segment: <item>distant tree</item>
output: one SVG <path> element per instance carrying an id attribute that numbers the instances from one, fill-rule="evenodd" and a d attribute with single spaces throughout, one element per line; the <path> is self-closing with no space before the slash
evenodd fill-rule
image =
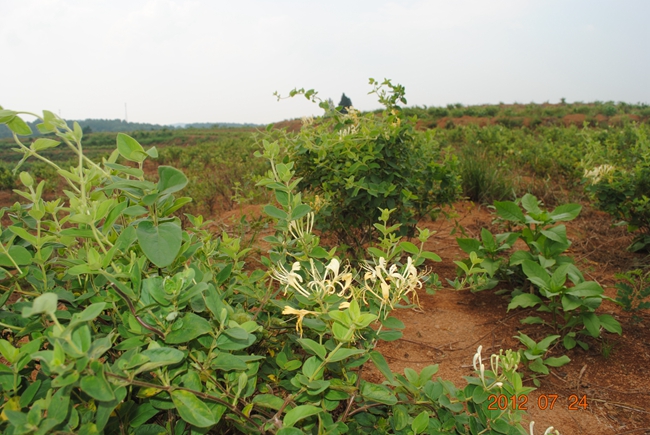
<path id="1" fill-rule="evenodd" d="M 93 132 L 91 126 L 87 125 L 82 130 L 83 135 L 87 135 L 92 133 Z"/>
<path id="2" fill-rule="evenodd" d="M 344 92 L 338 105 L 341 109 L 341 113 L 346 113 L 348 112 L 347 108 L 352 107 L 352 103 L 349 97 L 347 97 Z"/>

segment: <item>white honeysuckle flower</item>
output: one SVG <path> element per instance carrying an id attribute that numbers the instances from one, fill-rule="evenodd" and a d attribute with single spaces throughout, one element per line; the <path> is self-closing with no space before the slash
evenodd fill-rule
<path id="1" fill-rule="evenodd" d="M 294 262 L 292 266 L 291 271 L 287 271 L 283 265 L 279 265 L 280 270 L 275 269 L 273 273 L 273 277 L 281 283 L 285 285 L 285 294 L 288 287 L 292 288 L 303 296 L 308 297 L 310 293 L 300 284 L 303 282 L 303 278 L 299 274 L 295 273 L 300 270 L 300 262 Z"/>
<path id="2" fill-rule="evenodd" d="M 380 301 L 380 311 L 388 306 L 392 309 L 403 297 L 410 294 L 417 305 L 417 294 L 415 290 L 422 287 L 422 283 L 420 279 L 423 275 L 419 275 L 417 270 L 413 265 L 413 260 L 409 257 L 401 273 L 398 265 L 394 264 L 387 267 L 387 262 L 384 257 L 380 257 L 374 265 L 367 263 L 361 267 L 365 270 L 363 293 L 361 297 L 366 304 L 365 293 L 370 293 Z M 379 289 L 377 289 L 377 282 L 379 282 Z"/>
<path id="3" fill-rule="evenodd" d="M 326 295 L 336 294 L 341 297 L 348 299 L 353 295 L 348 292 L 352 283 L 353 275 L 347 271 L 347 266 L 342 273 L 339 260 L 334 257 L 325 268 L 325 273 L 321 276 L 313 260 L 310 260 L 311 277 L 312 279 L 308 284 L 309 289 L 314 293 L 328 294 Z"/>
<path id="4" fill-rule="evenodd" d="M 296 239 L 302 239 L 306 235 L 311 233 L 313 228 L 315 216 L 313 212 L 309 212 L 304 217 L 297 220 L 292 220 L 289 224 L 288 228 L 291 235 Z"/>
<path id="5" fill-rule="evenodd" d="M 332 271 L 335 276 L 338 276 L 339 273 L 340 263 L 337 258 L 333 258 L 330 262 L 326 267 L 326 271 L 328 270 Z"/>
<path id="6" fill-rule="evenodd" d="M 481 361 L 481 357 L 482 345 L 479 345 L 479 346 L 476 353 L 475 354 L 473 360 L 473 367 L 475 371 L 478 371 L 478 362 Z"/>
<path id="7" fill-rule="evenodd" d="M 492 354 L 490 360 L 491 367 L 493 372 L 494 372 L 495 376 L 499 376 L 498 375 L 500 364 L 500 355 L 494 354 Z"/>
<path id="8" fill-rule="evenodd" d="M 544 435 L 548 435 L 553 433 L 556 435 L 560 435 L 560 432 L 557 430 L 552 426 L 550 427 L 548 427 L 544 433 Z M 529 425 L 529 431 L 530 435 L 534 435 L 534 426 L 535 422 L 533 421 L 531 421 Z"/>
<path id="9" fill-rule="evenodd" d="M 598 183 L 602 178 L 610 173 L 616 169 L 614 166 L 608 164 L 604 164 L 589 170 L 585 170 L 584 174 L 584 178 L 590 179 L 591 183 L 594 184 Z"/>

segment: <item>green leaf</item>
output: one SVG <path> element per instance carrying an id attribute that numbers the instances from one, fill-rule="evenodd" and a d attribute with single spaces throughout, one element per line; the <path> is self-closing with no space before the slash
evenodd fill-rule
<path id="1" fill-rule="evenodd" d="M 604 314 L 599 316 L 599 321 L 602 327 L 609 332 L 613 333 L 622 334 L 622 329 L 620 323 L 612 316 L 608 314 Z"/>
<path id="2" fill-rule="evenodd" d="M 594 313 L 582 313 L 581 316 L 584 324 L 587 330 L 592 337 L 598 337 L 600 334 L 600 322 L 598 316 Z"/>
<path id="3" fill-rule="evenodd" d="M 303 349 L 310 353 L 318 356 L 321 360 L 325 360 L 327 352 L 326 348 L 322 345 L 310 339 L 302 338 L 297 340 Z"/>
<path id="4" fill-rule="evenodd" d="M 387 317 L 387 318 L 381 321 L 382 325 L 387 328 L 392 329 L 400 329 L 400 330 L 405 328 L 405 324 L 400 320 L 394 317 Z"/>
<path id="5" fill-rule="evenodd" d="M 288 214 L 282 210 L 272 205 L 266 205 L 264 208 L 264 212 L 268 215 L 276 219 L 283 220 L 287 220 L 288 218 Z"/>
<path id="6" fill-rule="evenodd" d="M 16 112 L 12 110 L 2 109 L 4 108 L 0 107 L 0 124 L 5 124 L 8 122 L 17 115 L 17 112 Z"/>
<path id="7" fill-rule="evenodd" d="M 156 227 L 151 221 L 143 221 L 138 224 L 136 232 L 139 244 L 142 250 L 149 260 L 157 266 L 161 268 L 168 266 L 174 261 L 181 247 L 182 239 L 182 231 L 179 225 L 173 222 L 167 222 L 160 224 Z"/>
<path id="8" fill-rule="evenodd" d="M 131 418 L 130 422 L 130 426 L 136 428 L 141 426 L 151 419 L 153 417 L 161 411 L 157 409 L 150 403 L 143 403 L 137 407 Z"/>
<path id="9" fill-rule="evenodd" d="M 228 371 L 233 370 L 242 371 L 247 369 L 246 363 L 236 356 L 228 353 L 220 353 L 215 360 L 211 364 L 211 368 L 217 370 Z"/>
<path id="10" fill-rule="evenodd" d="M 149 362 L 142 365 L 137 369 L 136 373 L 147 372 L 159 367 L 176 364 L 180 362 L 184 359 L 185 355 L 182 351 L 174 348 L 166 347 L 157 348 L 147 349 L 141 352 L 141 355 L 147 358 Z"/>
<path id="11" fill-rule="evenodd" d="M 528 260 L 524 260 L 522 263 L 522 268 L 524 272 L 530 281 L 534 284 L 543 289 L 548 290 L 550 287 L 550 276 L 547 271 L 536 262 Z"/>
<path id="12" fill-rule="evenodd" d="M 363 382 L 361 390 L 361 394 L 365 399 L 384 404 L 391 406 L 397 404 L 397 399 L 394 394 L 392 390 L 385 386 L 376 384 L 369 382 Z"/>
<path id="13" fill-rule="evenodd" d="M 576 218 L 579 214 L 581 210 L 582 206 L 577 204 L 565 204 L 559 206 L 550 214 L 550 218 L 551 218 L 555 221 L 570 221 Z"/>
<path id="14" fill-rule="evenodd" d="M 14 263 L 10 260 L 13 260 L 18 266 L 22 266 L 31 264 L 32 260 L 32 255 L 28 250 L 21 246 L 13 245 L 8 250 L 8 255 L 4 253 L 0 253 L 0 266 L 14 268 Z"/>
<path id="15" fill-rule="evenodd" d="M 571 361 L 569 357 L 565 355 L 564 355 L 560 357 L 550 357 L 544 360 L 544 364 L 548 366 L 555 367 L 559 367 L 569 363 Z"/>
<path id="16" fill-rule="evenodd" d="M 300 204 L 292 211 L 291 215 L 291 219 L 292 221 L 297 220 L 308 214 L 311 210 L 310 206 L 305 204 Z"/>
<path id="17" fill-rule="evenodd" d="M 160 196 L 170 194 L 181 190 L 187 185 L 188 181 L 187 177 L 178 169 L 168 166 L 158 166 L 159 179 L 158 186 L 157 186 Z"/>
<path id="18" fill-rule="evenodd" d="M 28 124 L 19 117 L 15 115 L 12 119 L 5 123 L 12 131 L 18 135 L 28 136 L 32 134 L 32 131 Z"/>
<path id="19" fill-rule="evenodd" d="M 597 283 L 593 281 L 586 281 L 576 285 L 568 290 L 566 294 L 584 298 L 587 297 L 593 297 L 602 295 L 604 291 L 601 286 Z"/>
<path id="20" fill-rule="evenodd" d="M 581 306 L 583 301 L 579 298 L 575 296 L 565 294 L 564 296 L 563 294 L 561 301 L 562 305 L 562 309 L 565 311 L 571 311 Z"/>
<path id="21" fill-rule="evenodd" d="M 485 228 L 481 228 L 481 239 L 485 248 L 486 251 L 491 252 L 496 252 L 498 248 L 498 247 L 494 238 L 494 237 L 490 231 Z"/>
<path id="22" fill-rule="evenodd" d="M 391 384 L 395 382 L 394 374 L 392 372 L 387 362 L 384 357 L 380 352 L 374 350 L 369 353 L 370 358 L 378 369 Z"/>
<path id="23" fill-rule="evenodd" d="M 563 344 L 566 349 L 569 350 L 573 349 L 576 345 L 576 341 L 575 338 L 569 335 L 566 335 L 563 340 Z"/>
<path id="24" fill-rule="evenodd" d="M 406 252 L 415 255 L 419 253 L 419 248 L 414 244 L 410 242 L 404 241 L 399 244 L 400 247 Z"/>
<path id="25" fill-rule="evenodd" d="M 541 298 L 534 294 L 527 293 L 523 293 L 518 295 L 513 298 L 508 306 L 508 311 L 515 308 L 520 307 L 525 308 L 532 307 L 542 302 Z"/>
<path id="26" fill-rule="evenodd" d="M 51 316 L 56 312 L 57 308 L 58 297 L 55 293 L 49 292 L 43 294 L 35 299 L 34 299 L 31 307 L 23 307 L 22 312 L 22 317 L 26 318 L 31 316 L 35 314 L 39 314 L 43 313 L 47 314 Z"/>
<path id="27" fill-rule="evenodd" d="M 45 138 L 37 138 L 30 146 L 30 148 L 35 151 L 40 151 L 46 149 L 52 148 L 57 146 L 62 142 L 54 140 Z"/>
<path id="28" fill-rule="evenodd" d="M 33 245 L 37 245 L 38 243 L 38 239 L 34 236 L 29 233 L 23 228 L 15 226 L 11 226 L 7 228 L 12 232 L 17 235 L 21 238 Z"/>
<path id="29" fill-rule="evenodd" d="M 401 331 L 381 331 L 378 335 L 377 333 L 378 338 L 384 341 L 391 342 L 399 339 L 402 338 L 403 334 Z"/>
<path id="30" fill-rule="evenodd" d="M 287 412 L 283 420 L 284 426 L 287 427 L 292 427 L 297 422 L 301 420 L 317 414 L 323 411 L 321 408 L 311 405 L 302 405 L 294 408 Z"/>
<path id="31" fill-rule="evenodd" d="M 193 313 L 189 312 L 185 314 L 182 320 L 182 327 L 167 334 L 165 341 L 168 344 L 179 344 L 188 342 L 204 334 L 206 334 L 213 330 L 212 324 L 205 319 Z"/>
<path id="32" fill-rule="evenodd" d="M 64 422 L 67 417 L 69 412 L 70 396 L 70 388 L 59 388 L 56 392 L 52 397 L 50 404 L 48 408 L 48 418 L 51 418 L 59 424 Z"/>
<path id="33" fill-rule="evenodd" d="M 217 422 L 212 412 L 208 406 L 194 394 L 190 392 L 182 390 L 175 390 L 170 393 L 173 402 L 183 420 L 197 427 L 203 428 L 215 425 Z"/>
<path id="34" fill-rule="evenodd" d="M 159 425 L 155 424 L 144 424 L 136 427 L 131 424 L 132 427 L 135 427 L 134 435 L 168 435 L 169 433 L 165 428 Z M 185 422 L 181 420 L 176 423 L 177 425 L 181 422 L 184 426 Z M 175 435 L 180 435 L 180 432 L 175 432 L 174 431 Z M 197 431 L 193 431 L 190 433 L 197 433 Z"/>
<path id="35" fill-rule="evenodd" d="M 376 258 L 386 258 L 387 256 L 387 254 L 379 249 L 374 247 L 371 247 L 367 248 L 368 253 L 375 257 Z"/>
<path id="36" fill-rule="evenodd" d="M 434 365 L 430 365 L 423 368 L 419 375 L 419 377 L 418 381 L 419 385 L 424 385 L 426 382 L 431 380 L 433 375 L 437 373 L 439 368 L 439 367 L 438 363 Z"/>
<path id="37" fill-rule="evenodd" d="M 422 433 L 428 428 L 429 420 L 429 415 L 427 411 L 422 411 L 413 421 L 411 425 L 414 434 Z"/>
<path id="38" fill-rule="evenodd" d="M 427 251 L 423 251 L 420 255 L 421 258 L 427 259 L 432 261 L 439 262 L 441 261 L 441 257 L 436 254 L 432 252 Z"/>
<path id="39" fill-rule="evenodd" d="M 19 350 L 6 340 L 4 339 L 0 339 L 0 352 L 5 359 L 11 364 L 15 364 L 19 355 Z"/>
<path id="40" fill-rule="evenodd" d="M 355 355 L 359 355 L 365 353 L 364 349 L 339 348 L 339 349 L 330 354 L 328 358 L 328 362 L 335 362 L 340 361 Z"/>
<path id="41" fill-rule="evenodd" d="M 122 133 L 118 133 L 116 141 L 117 141 L 117 149 L 121 156 L 130 161 L 141 163 L 146 159 L 147 155 L 144 150 L 142 146 L 133 138 L 127 135 Z"/>
<path id="42" fill-rule="evenodd" d="M 553 342 L 559 338 L 560 338 L 560 335 L 551 335 L 546 337 L 539 342 L 536 347 L 545 351 Z"/>
<path id="43" fill-rule="evenodd" d="M 529 369 L 537 373 L 548 374 L 549 374 L 549 370 L 544 364 L 541 358 L 537 359 L 536 359 L 529 364 Z"/>
<path id="44" fill-rule="evenodd" d="M 542 324 L 544 323 L 543 319 L 537 316 L 529 316 L 519 321 L 523 324 Z"/>
<path id="45" fill-rule="evenodd" d="M 465 253 L 469 254 L 472 252 L 480 252 L 481 244 L 479 240 L 467 238 L 457 238 L 456 240 L 459 246 Z"/>
<path id="46" fill-rule="evenodd" d="M 502 218 L 506 220 L 518 223 L 525 223 L 525 217 L 519 206 L 513 202 L 509 201 L 499 202 L 501 201 L 495 201 L 494 204 L 498 215 Z"/>
<path id="47" fill-rule="evenodd" d="M 71 327 L 81 323 L 86 322 L 93 320 L 105 309 L 106 303 L 104 302 L 100 302 L 89 305 L 83 312 L 79 313 L 73 314 L 68 327 Z"/>
<path id="48" fill-rule="evenodd" d="M 275 396 L 271 394 L 259 394 L 254 397 L 252 402 L 259 406 L 273 409 L 278 410 L 283 406 L 284 400 L 279 397 Z"/>
<path id="49" fill-rule="evenodd" d="M 88 375 L 81 378 L 80 387 L 84 392 L 93 398 L 100 401 L 109 401 L 115 398 L 113 391 L 106 379 L 102 370 L 97 375 Z"/>
<path id="50" fill-rule="evenodd" d="M 532 214 L 542 214 L 542 210 L 538 207 L 539 202 L 537 198 L 533 195 L 527 192 L 522 198 L 521 203 L 525 210 Z"/>

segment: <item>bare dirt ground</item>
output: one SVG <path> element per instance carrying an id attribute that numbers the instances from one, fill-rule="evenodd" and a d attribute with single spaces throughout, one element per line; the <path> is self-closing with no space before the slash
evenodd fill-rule
<path id="1" fill-rule="evenodd" d="M 623 326 L 623 336 L 605 333 L 602 341 L 591 341 L 588 352 L 579 348 L 566 352 L 560 345 L 553 348 L 552 355 L 566 354 L 572 359 L 569 364 L 552 370 L 550 375 L 538 378 L 542 385 L 528 397 L 529 419 L 535 421 L 536 433 L 543 433 L 547 427 L 553 426 L 565 435 L 580 434 L 650 434 L 650 334 L 648 328 L 650 318 L 646 312 L 643 322 L 633 325 L 630 316 L 613 303 L 605 302 L 598 313 L 612 313 Z M 448 286 L 433 295 L 420 291 L 421 310 L 397 310 L 392 313 L 406 324 L 403 338 L 394 342 L 382 342 L 378 348 L 396 373 L 407 367 L 419 370 L 430 364 L 439 364 L 438 376 L 452 381 L 461 388 L 467 384 L 462 376 L 473 375 L 472 360 L 478 346 L 482 344 L 484 356 L 506 349 L 517 349 L 521 345 L 514 337 L 520 330 L 537 341 L 553 333 L 541 325 L 522 325 L 519 320 L 531 314 L 524 310 L 507 311 L 508 293 L 498 295 L 492 290 L 477 293 L 449 290 Z M 574 242 L 569 252 L 585 276 L 600 283 L 610 297 L 615 297 L 614 274 L 637 267 L 644 261 L 643 256 L 625 251 L 632 239 L 623 228 L 612 228 L 610 216 L 585 206 L 578 219 L 567 223 L 569 238 Z M 478 236 L 481 228 L 486 227 L 494 232 L 499 230 L 492 223 L 494 217 L 486 208 L 463 202 L 455 205 L 456 219 L 422 222 L 421 226 L 437 231 L 425 247 L 441 256 L 442 262 L 427 265 L 445 282 L 445 278 L 454 279 L 456 272 L 453 260 L 464 258 L 465 254 L 458 248 L 454 235 L 449 235 L 456 223 L 461 225 L 470 236 Z M 262 215 L 260 206 L 248 206 L 221 215 L 214 224 L 214 230 L 232 229 L 244 214 L 250 218 Z M 383 379 L 380 373 L 367 364 L 364 377 L 378 382 Z M 587 407 L 572 406 L 573 395 L 586 398 Z M 544 409 L 544 398 L 558 395 L 554 407 Z M 525 385 L 533 386 L 530 372 L 526 371 Z"/>

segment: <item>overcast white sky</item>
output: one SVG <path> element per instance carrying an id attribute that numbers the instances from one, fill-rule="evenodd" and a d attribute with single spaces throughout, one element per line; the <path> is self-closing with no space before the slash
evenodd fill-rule
<path id="1" fill-rule="evenodd" d="M 379 108 L 376 98 L 368 95 L 368 78 L 388 78 L 405 86 L 409 105 L 439 106 L 459 102 L 464 104 L 549 102 L 602 100 L 650 103 L 650 0 L 398 0 L 226 0 L 0 0 L 0 105 L 13 110 L 53 110 L 68 119 L 103 118 L 124 118 L 126 102 L 129 121 L 166 124 L 188 122 L 240 122 L 267 123 L 321 112 L 303 98 L 276 102 L 274 90 L 286 95 L 293 87 L 315 88 L 323 98 L 338 101 L 344 91 L 359 110 Z"/>

